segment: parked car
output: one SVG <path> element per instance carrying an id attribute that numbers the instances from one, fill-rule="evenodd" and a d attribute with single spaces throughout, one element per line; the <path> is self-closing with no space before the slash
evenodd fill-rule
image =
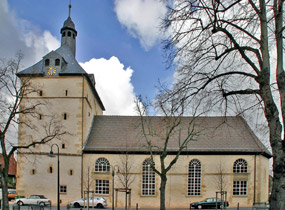
<path id="1" fill-rule="evenodd" d="M 24 205 L 37 205 L 44 206 L 51 205 L 51 200 L 46 198 L 45 196 L 41 195 L 31 195 L 27 198 L 20 198 L 16 199 L 15 203 L 16 203 L 21 206 Z"/>
<path id="2" fill-rule="evenodd" d="M 99 208 L 103 208 L 107 206 L 107 202 L 105 198 L 97 196 L 93 197 L 89 197 L 89 206 L 93 206 Z M 83 198 L 79 200 L 75 200 L 71 202 L 70 203 L 71 206 L 77 208 L 83 207 L 84 205 L 87 206 L 87 199 L 83 199 Z M 94 200 L 94 205 L 93 203 Z"/>
<path id="3" fill-rule="evenodd" d="M 8 199 L 10 200 L 14 200 L 16 195 L 16 190 L 14 189 L 8 189 Z"/>
<path id="4" fill-rule="evenodd" d="M 222 200 L 218 198 L 217 199 L 215 198 L 206 198 L 205 200 L 198 202 L 192 203 L 190 204 L 191 208 L 203 209 L 204 208 L 216 208 L 216 204 L 217 206 L 217 207 L 221 209 L 223 207 L 226 205 L 227 206 L 229 206 L 229 202 Z"/>

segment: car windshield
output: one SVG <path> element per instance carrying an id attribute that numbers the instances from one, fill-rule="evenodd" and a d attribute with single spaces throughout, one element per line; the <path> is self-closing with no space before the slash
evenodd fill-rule
<path id="1" fill-rule="evenodd" d="M 42 195 L 39 195 L 39 198 L 42 199 L 46 199 L 46 197 Z"/>
<path id="2" fill-rule="evenodd" d="M 102 198 L 100 197 L 94 197 L 94 200 L 100 200 Z M 89 197 L 89 200 L 93 200 L 93 197 Z M 87 198 L 84 199 L 87 200 Z"/>

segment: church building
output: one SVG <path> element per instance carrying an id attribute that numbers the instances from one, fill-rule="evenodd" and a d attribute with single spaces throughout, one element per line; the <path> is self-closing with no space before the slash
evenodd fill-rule
<path id="1" fill-rule="evenodd" d="M 58 137 L 47 143 L 20 150 L 17 155 L 18 162 L 17 171 L 17 194 L 21 196 L 28 196 L 34 194 L 44 195 L 51 200 L 54 206 L 57 202 L 57 154 L 60 162 L 60 195 L 61 205 L 87 196 L 86 192 L 89 191 L 89 195 L 101 196 L 107 199 L 109 209 L 114 199 L 119 208 L 125 206 L 125 193 L 121 192 L 124 187 L 123 177 L 129 176 L 128 188 L 130 192 L 131 207 L 148 208 L 159 208 L 160 202 L 160 178 L 151 168 L 150 154 L 140 125 L 142 119 L 147 119 L 152 130 L 157 134 L 166 121 L 164 117 L 155 116 L 151 117 L 129 116 L 108 116 L 103 114 L 105 108 L 96 89 L 96 75 L 88 74 L 78 63 L 76 59 L 76 43 L 77 31 L 71 17 L 68 17 L 60 31 L 61 35 L 61 47 L 47 54 L 37 63 L 17 74 L 20 79 L 30 78 L 30 85 L 36 87 L 37 91 L 31 93 L 23 99 L 22 108 L 29 104 L 43 104 L 37 108 L 37 114 L 31 115 L 19 115 L 20 120 L 32 122 L 36 127 L 30 127 L 23 124 L 19 125 L 18 145 L 24 145 L 40 139 L 60 122 L 60 129 L 66 130 L 67 134 Z M 200 201 L 206 198 L 216 197 L 217 192 L 224 191 L 231 206 L 251 206 L 253 202 L 268 202 L 269 190 L 269 160 L 271 154 L 256 136 L 242 117 L 223 117 L 196 117 L 195 124 L 196 136 L 181 153 L 177 162 L 168 173 L 166 191 L 166 208 L 189 208 L 190 203 Z M 177 136 L 173 136 L 169 141 L 167 164 L 176 155 L 179 149 L 179 138 L 187 134 L 192 117 L 182 117 Z M 160 169 L 159 151 L 153 151 L 155 168 Z M 157 136 L 153 136 L 152 142 L 158 146 L 161 139 Z M 56 158 L 48 157 L 51 149 L 55 154 Z"/>

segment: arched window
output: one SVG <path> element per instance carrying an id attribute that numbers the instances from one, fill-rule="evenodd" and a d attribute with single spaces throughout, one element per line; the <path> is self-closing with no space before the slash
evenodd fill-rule
<path id="1" fill-rule="evenodd" d="M 60 64 L 60 59 L 56 59 L 55 62 L 55 66 L 59 66 Z"/>
<path id="2" fill-rule="evenodd" d="M 201 163 L 199 160 L 195 159 L 194 159 L 189 162 L 188 176 L 188 195 L 197 196 L 201 195 Z"/>
<path id="3" fill-rule="evenodd" d="M 69 30 L 67 34 L 69 38 L 70 36 L 71 38 L 71 32 Z"/>
<path id="4" fill-rule="evenodd" d="M 145 160 L 142 165 L 142 195 L 150 196 L 151 195 L 155 195 L 155 173 L 151 167 L 152 163 L 154 166 L 154 164 L 149 157 L 148 159 Z"/>
<path id="5" fill-rule="evenodd" d="M 66 33 L 67 32 L 63 32 L 62 36 L 65 37 Z"/>
<path id="6" fill-rule="evenodd" d="M 47 59 L 45 61 L 45 66 L 49 66 L 50 65 L 50 61 L 51 60 Z"/>
<path id="7" fill-rule="evenodd" d="M 110 170 L 110 165 L 109 161 L 105 158 L 98 158 L 95 163 L 95 172 L 109 172 Z"/>
<path id="8" fill-rule="evenodd" d="M 233 168 L 233 172 L 236 173 L 247 173 L 248 169 L 247 171 L 247 165 L 248 167 L 247 161 L 243 159 L 237 159 L 234 163 Z"/>

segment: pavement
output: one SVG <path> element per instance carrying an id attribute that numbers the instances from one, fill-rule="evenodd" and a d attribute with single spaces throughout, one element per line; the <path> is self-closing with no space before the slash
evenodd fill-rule
<path id="1" fill-rule="evenodd" d="M 230 207 L 232 208 L 228 208 L 225 210 L 253 210 L 252 207 L 238 207 L 240 208 L 234 207 Z M 51 207 L 45 207 L 44 210 L 57 210 L 57 206 L 53 206 Z M 34 209 L 32 209 L 27 206 L 22 206 L 20 210 L 32 210 Z M 70 208 L 70 210 L 87 210 L 87 208 L 83 209 L 85 208 Z M 60 210 L 68 210 L 66 206 L 62 206 L 61 205 Z M 158 209 L 150 209 L 152 208 L 144 209 L 140 209 L 140 208 L 137 210 L 160 210 Z M 166 209 L 169 210 L 190 210 L 188 209 Z M 100 210 L 96 208 L 92 209 L 94 208 L 89 208 L 89 210 Z M 112 208 L 105 208 L 102 210 L 112 210 Z M 118 208 L 118 210 L 126 210 L 123 208 Z M 136 208 L 132 208 L 132 210 L 136 210 Z M 36 209 L 34 210 L 39 210 L 40 209 Z M 12 206 L 11 209 L 12 210 L 13 210 Z M 17 210 L 19 209 L 14 209 Z"/>

